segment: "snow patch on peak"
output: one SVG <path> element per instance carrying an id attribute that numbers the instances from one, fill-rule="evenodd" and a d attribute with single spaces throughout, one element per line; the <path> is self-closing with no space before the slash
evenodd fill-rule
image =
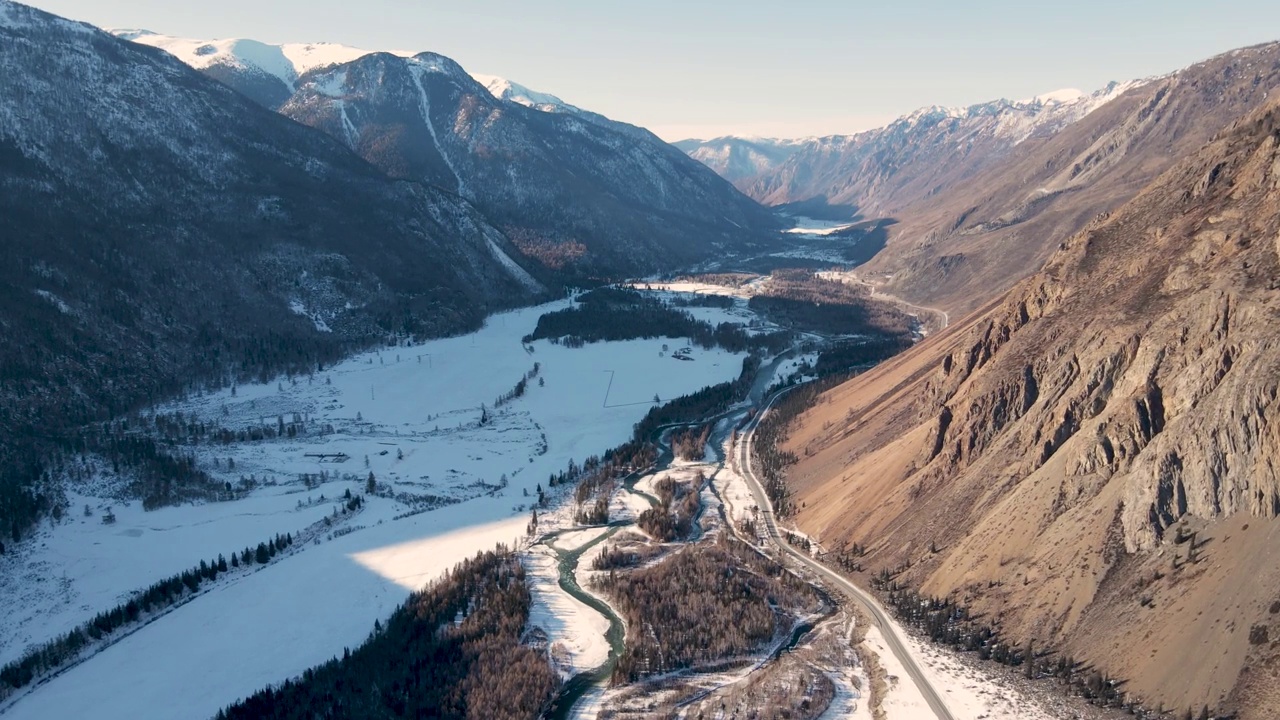
<path id="1" fill-rule="evenodd" d="M 347 63 L 377 52 L 384 52 L 399 57 L 408 57 L 414 54 L 409 51 L 398 50 L 386 51 L 374 51 L 332 43 L 290 43 L 279 46 L 284 55 L 292 64 L 298 76 L 320 68 Z"/>
<path id="2" fill-rule="evenodd" d="M 1051 104 L 1059 104 L 1075 102 L 1085 97 L 1086 93 L 1081 90 L 1073 88 L 1066 88 L 1039 95 L 1028 101 L 1022 101 L 1022 104 L 1029 104 L 1036 103 L 1044 105 Z"/>
<path id="3" fill-rule="evenodd" d="M 535 91 L 527 87 L 498 76 L 482 74 L 472 74 L 473 78 L 482 85 L 497 99 L 515 103 L 543 111 L 554 112 L 567 110 L 574 111 L 578 109 L 554 95 Z"/>
<path id="4" fill-rule="evenodd" d="M 266 73 L 280 79 L 290 90 L 294 89 L 298 78 L 316 69 L 347 63 L 377 52 L 333 43 L 298 43 L 272 44 L 250 39 L 238 38 L 208 40 L 169 36 L 142 29 L 115 29 L 108 31 L 122 39 L 163 49 L 199 71 L 216 65 Z M 410 57 L 413 53 L 406 51 L 389 51 L 393 56 Z"/>
<path id="5" fill-rule="evenodd" d="M 314 79 L 309 86 L 319 93 L 328 97 L 339 98 L 346 95 L 345 86 L 347 78 L 347 73 L 345 69 L 340 69 Z"/>
<path id="6" fill-rule="evenodd" d="M 144 30 L 114 30 L 108 31 L 123 39 L 161 49 L 169 53 L 188 65 L 198 70 L 218 65 L 247 69 L 255 69 L 276 76 L 291 87 L 297 76 L 297 72 L 279 47 L 253 40 L 239 39 L 206 40 L 168 36 Z"/>
<path id="7" fill-rule="evenodd" d="M 474 81 L 456 61 L 434 52 L 421 52 L 409 58 L 409 62 L 419 67 L 422 71 L 436 73 L 456 78 L 463 77 Z"/>
<path id="8" fill-rule="evenodd" d="M 154 32 L 144 29 L 130 29 L 120 28 L 106 30 L 111 34 L 121 39 L 129 41 L 136 41 L 140 38 L 147 36 L 153 36 L 158 34 Z M 0 6 L 6 5 L 7 0 L 0 0 Z"/>

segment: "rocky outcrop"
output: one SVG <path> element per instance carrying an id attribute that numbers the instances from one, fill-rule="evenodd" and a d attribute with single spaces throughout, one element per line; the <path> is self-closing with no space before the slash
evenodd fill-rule
<path id="1" fill-rule="evenodd" d="M 1176 165 L 1119 210 L 1096 217 L 1084 231 L 1063 242 L 1042 271 L 1019 284 L 1003 299 L 894 361 L 829 393 L 791 432 L 790 446 L 802 460 L 792 471 L 802 528 L 830 545 L 853 541 L 872 549 L 865 562 L 870 569 L 910 567 L 900 577 L 936 596 L 950 595 L 995 618 L 1013 638 L 1052 644 L 1127 680 L 1130 693 L 1170 706 L 1238 710 L 1242 719 L 1275 717 L 1280 705 L 1259 689 L 1250 664 L 1280 665 L 1280 652 L 1249 642 L 1250 627 L 1267 627 L 1270 603 L 1280 599 L 1280 566 L 1254 557 L 1280 538 L 1280 253 L 1280 106 L 1272 105 L 1234 124 L 1198 153 Z M 1202 660 L 1189 666 L 1176 660 L 1193 652 Z"/>

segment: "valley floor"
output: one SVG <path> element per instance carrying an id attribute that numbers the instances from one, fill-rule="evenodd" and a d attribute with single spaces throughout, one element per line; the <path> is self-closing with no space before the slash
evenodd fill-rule
<path id="1" fill-rule="evenodd" d="M 411 592 L 477 551 L 521 541 L 538 488 L 554 473 L 625 440 L 657 396 L 666 400 L 739 375 L 742 356 L 720 351 L 694 350 L 693 361 L 673 361 L 656 340 L 593 344 L 574 350 L 540 340 L 528 352 L 519 340 L 554 304 L 497 315 L 472 335 L 363 354 L 310 377 L 226 390 L 159 409 L 233 428 L 305 417 L 308 434 L 292 439 L 192 447 L 200 464 L 234 485 L 251 474 L 261 485 L 241 500 L 147 511 L 113 497 L 110 468 L 100 468 L 97 481 L 77 489 L 73 507 L 90 504 L 92 518 L 76 513 L 0 559 L 0 611 L 9 619 L 0 631 L 0 661 L 15 659 L 27 645 L 50 639 L 157 580 L 285 532 L 295 533 L 329 516 L 346 490 L 362 495 L 372 472 L 379 492 L 351 517 L 330 519 L 333 527 L 299 550 L 251 572 L 230 572 L 189 602 L 135 631 L 76 667 L 11 700 L 5 717 L 202 718 L 273 681 L 285 679 L 355 646 Z M 495 410 L 493 404 L 536 364 L 544 384 L 532 380 L 525 396 Z M 99 519 L 109 506 L 117 521 L 107 526 Z M 346 454 L 339 463 L 312 454 Z M 324 477 L 308 488 L 301 474 Z M 479 426 L 483 402 L 491 419 Z M 579 650 L 591 658 L 591 640 Z"/>
<path id="2" fill-rule="evenodd" d="M 548 477 L 626 440 L 653 403 L 738 377 L 742 355 L 695 349 L 690 362 L 672 359 L 660 340 L 598 343 L 575 349 L 544 341 L 521 343 L 540 315 L 564 302 L 493 316 L 482 330 L 470 335 L 363 354 L 309 376 L 223 390 L 157 408 L 157 412 L 231 429 L 296 422 L 302 429 L 294 438 L 188 446 L 199 465 L 242 491 L 236 500 L 145 511 L 119 495 L 126 479 L 89 457 L 71 494 L 73 513 L 0 559 L 0 612 L 12 620 L 0 628 L 0 663 L 14 660 L 29 646 L 54 638 L 156 581 L 287 532 L 302 540 L 268 564 L 231 569 L 185 602 L 128 629 L 72 667 L 0 705 L 4 717 L 203 718 L 272 682 L 295 676 L 359 643 L 407 597 L 464 558 L 502 543 L 519 547 L 532 584 L 531 642 L 544 642 L 556 669 L 566 679 L 601 666 L 609 658 L 608 619 L 561 588 L 557 550 L 570 551 L 598 540 L 606 528 L 573 529 L 573 509 Z M 815 672 L 826 677 L 831 700 L 815 718 L 881 718 L 911 720 L 933 716 L 873 629 L 860 630 L 857 617 L 844 612 L 812 619 L 818 627 L 782 661 L 744 657 L 735 669 L 677 673 L 676 688 L 596 686 L 574 708 L 573 717 L 595 717 L 602 709 L 643 708 L 656 698 L 685 696 L 682 714 L 720 702 L 750 704 L 753 692 L 814 682 Z M 733 463 L 732 427 L 746 416 L 746 403 L 715 425 L 715 442 L 699 462 L 680 461 L 612 494 L 610 519 L 633 520 L 646 508 L 660 476 L 688 483 L 699 472 L 712 479 L 702 492 L 702 535 L 733 531 L 756 517 L 755 496 Z M 912 641 L 912 652 L 957 718 L 1001 720 L 1051 718 L 1037 702 L 1008 689 L 939 650 Z M 559 532 L 552 545 L 530 545 L 527 527 L 539 491 L 551 493 L 551 510 L 539 513 L 539 533 Z M 692 308 L 699 319 L 748 323 L 755 319 L 739 299 L 732 308 Z M 803 371 L 810 354 L 771 364 L 773 375 L 756 381 L 756 397 L 776 381 Z M 589 588 L 591 561 L 623 534 L 592 546 L 580 560 L 577 581 Z M 521 378 L 528 378 L 525 396 L 494 406 Z M 366 497 L 362 508 L 344 513 L 347 494 Z M 745 538 L 766 549 L 766 538 Z"/>

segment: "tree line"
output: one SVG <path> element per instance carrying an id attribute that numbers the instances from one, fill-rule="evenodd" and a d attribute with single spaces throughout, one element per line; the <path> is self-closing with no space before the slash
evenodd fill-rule
<path id="1" fill-rule="evenodd" d="M 493 407 L 497 409 L 525 395 L 529 382 L 539 378 L 540 370 L 540 362 L 535 362 L 532 369 L 525 374 L 515 385 L 511 390 L 505 393 L 494 400 Z"/>
<path id="2" fill-rule="evenodd" d="M 658 338 L 686 338 L 693 345 L 705 348 L 719 347 L 732 352 L 746 352 L 754 348 L 780 349 L 788 343 L 785 333 L 752 336 L 738 324 L 725 322 L 715 325 L 695 318 L 686 311 L 678 309 L 656 297 L 630 289 L 614 287 L 601 287 L 579 296 L 575 306 L 543 314 L 539 319 L 533 332 L 522 338 L 526 344 L 538 339 L 552 339 L 573 348 L 592 342 Z"/>
<path id="3" fill-rule="evenodd" d="M 265 565 L 295 543 L 292 534 L 275 535 L 267 541 L 231 554 L 230 562 L 222 555 L 209 561 L 201 560 L 199 565 L 160 581 L 137 593 L 131 599 L 97 615 L 92 619 L 53 640 L 27 650 L 21 657 L 0 668 L 0 700 L 39 678 L 56 671 L 77 660 L 85 649 L 122 629 L 142 622 L 198 593 L 203 583 L 216 581 L 220 575 L 244 566 Z"/>
<path id="4" fill-rule="evenodd" d="M 762 292 L 751 297 L 747 304 L 749 308 L 781 325 L 795 329 L 842 335 L 875 335 L 910 339 L 914 320 L 893 305 L 873 300 L 868 289 L 837 281 L 823 279 L 810 270 L 787 269 L 774 271 L 767 282 L 762 285 Z"/>
<path id="5" fill-rule="evenodd" d="M 362 645 L 275 687 L 268 687 L 218 713 L 217 720 L 347 718 L 351 717 L 534 720 L 548 708 L 561 684 L 545 653 L 521 643 L 529 617 L 531 598 L 522 564 L 510 549 L 500 546 L 459 563 L 450 572 L 409 597 L 384 624 L 375 621 L 374 631 Z"/>

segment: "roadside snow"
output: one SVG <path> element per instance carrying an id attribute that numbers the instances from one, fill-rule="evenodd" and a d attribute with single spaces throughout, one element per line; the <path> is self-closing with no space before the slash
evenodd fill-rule
<path id="1" fill-rule="evenodd" d="M 906 644 L 931 683 L 942 692 L 949 708 L 958 720 L 985 718 L 991 720 L 1054 720 L 1055 716 L 1047 712 L 1037 703 L 1007 683 L 995 680 L 956 659 L 953 653 L 920 640 L 909 634 L 903 634 Z"/>
<path id="2" fill-rule="evenodd" d="M 986 676 L 955 659 L 948 651 L 934 647 L 905 632 L 895 621 L 899 635 L 904 638 L 909 650 L 930 682 L 941 694 L 949 710 L 959 720 L 1054 720 L 1054 716 L 1048 713 L 1034 701 L 1008 685 Z M 869 626 L 864 645 L 875 653 L 889 678 L 889 689 L 881 704 L 890 720 L 935 720 L 934 716 L 917 687 L 909 678 L 895 656 L 887 648 L 879 629 Z"/>
<path id="3" fill-rule="evenodd" d="M 893 720 L 937 720 L 935 716 L 918 688 L 906 673 L 898 659 L 889 649 L 879 629 L 871 625 L 866 632 L 863 645 L 876 655 L 886 675 L 887 690 L 880 703 L 887 717 Z M 950 709 L 950 695 L 944 692 Z"/>

